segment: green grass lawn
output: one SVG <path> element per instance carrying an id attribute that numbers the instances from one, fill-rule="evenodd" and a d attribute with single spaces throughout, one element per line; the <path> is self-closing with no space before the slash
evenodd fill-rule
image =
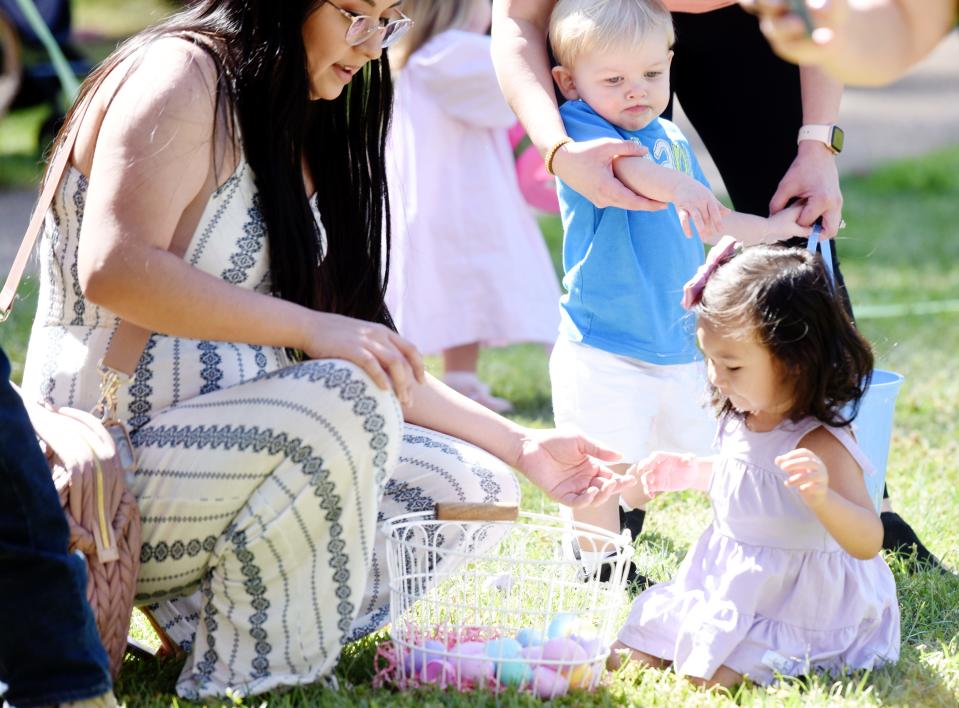
<path id="1" fill-rule="evenodd" d="M 595 694 L 572 694 L 555 702 L 564 705 L 841 705 L 957 705 L 959 695 L 959 578 L 926 573 L 907 575 L 899 559 L 890 559 L 898 583 L 902 616 L 902 657 L 897 665 L 848 677 L 815 676 L 769 688 L 742 686 L 733 695 L 700 692 L 668 672 L 630 668 L 610 678 L 608 685 Z M 959 152 L 959 147 L 844 181 L 847 227 L 840 245 L 844 270 L 855 304 L 868 314 L 874 305 L 950 300 L 959 292 Z M 931 315 L 860 318 L 860 326 L 874 344 L 880 367 L 902 372 L 906 378 L 898 403 L 888 477 L 896 506 L 913 525 L 930 548 L 953 568 L 959 565 L 959 476 L 957 423 L 959 411 L 959 311 Z M 431 706 L 536 705 L 539 700 L 510 694 L 497 698 L 485 693 L 463 695 L 435 690 L 401 694 L 371 688 L 374 638 L 347 646 L 337 671 L 340 691 L 316 686 L 251 698 L 245 705 L 427 705 Z M 651 504 L 645 532 L 637 544 L 638 564 L 655 579 L 667 579 L 676 569 L 686 550 L 708 521 L 708 506 L 702 497 L 690 493 L 663 497 Z M 481 374 L 492 383 L 494 392 L 514 400 L 517 420 L 540 427 L 550 424 L 549 388 L 545 353 L 537 346 L 520 346 L 482 353 Z M 175 698 L 172 687 L 180 664 L 128 659 L 116 692 L 130 706 L 190 705 Z M 0 342 L 14 360 L 14 377 L 19 379 L 36 289 L 35 281 L 26 281 L 20 292 L 25 301 L 0 329 Z M 536 511 L 555 508 L 527 484 L 523 508 Z M 544 219 L 543 230 L 555 254 L 561 236 L 557 219 Z M 135 632 L 148 643 L 154 640 L 146 625 L 138 621 Z"/>

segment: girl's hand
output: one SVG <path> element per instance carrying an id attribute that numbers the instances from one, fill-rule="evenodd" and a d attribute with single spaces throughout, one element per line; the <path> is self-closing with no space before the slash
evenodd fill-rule
<path id="1" fill-rule="evenodd" d="M 818 508 L 826 501 L 829 490 L 829 474 L 826 466 L 820 457 L 806 448 L 798 448 L 775 458 L 775 463 L 779 466 L 789 475 L 784 483 L 788 487 L 797 489 L 802 499 L 807 506 L 814 510 Z"/>
<path id="2" fill-rule="evenodd" d="M 797 148 L 797 155 L 781 181 L 770 203 L 770 214 L 776 214 L 786 208 L 794 199 L 801 200 L 802 211 L 797 223 L 810 227 L 821 217 L 823 226 L 823 238 L 833 238 L 841 227 L 843 200 L 835 156 L 823 144 L 816 141 L 801 141 Z"/>
<path id="3" fill-rule="evenodd" d="M 602 462 L 613 462 L 621 458 L 618 453 L 604 448 L 579 435 L 565 433 L 558 430 L 542 430 L 528 429 L 518 457 L 513 464 L 534 484 L 545 492 L 551 499 L 573 508 L 598 505 L 621 491 L 634 485 L 637 479 L 631 475 L 617 475 Z"/>
<path id="4" fill-rule="evenodd" d="M 800 225 L 799 221 L 805 205 L 798 203 L 782 210 L 768 217 L 769 239 L 782 240 L 797 236 L 808 237 L 812 227 Z"/>
<path id="5" fill-rule="evenodd" d="M 300 347 L 310 359 L 335 358 L 348 360 L 362 368 L 374 381 L 379 388 L 386 390 L 391 387 L 402 405 L 407 407 L 411 401 L 411 391 L 414 380 L 419 383 L 425 383 L 424 365 L 420 354 L 412 344 L 384 325 L 330 313 L 312 312 L 313 324 L 305 334 L 306 342 Z"/>
<path id="6" fill-rule="evenodd" d="M 692 488 L 700 488 L 699 481 L 699 468 L 697 455 L 689 453 L 654 452 L 628 470 L 628 474 L 638 477 L 641 481 L 644 493 L 651 498 L 663 492 L 676 491 L 681 491 Z"/>
<path id="7" fill-rule="evenodd" d="M 723 214 L 728 213 L 729 209 L 720 203 L 710 189 L 693 179 L 680 173 L 676 174 L 681 177 L 673 189 L 672 201 L 675 205 L 678 212 L 683 230 L 688 238 L 693 236 L 690 220 L 695 225 L 696 231 L 702 240 L 715 235 L 722 229 L 722 220 Z"/>
<path id="8" fill-rule="evenodd" d="M 620 182 L 613 174 L 612 163 L 618 157 L 642 157 L 648 153 L 648 149 L 636 142 L 604 138 L 579 142 L 572 142 L 565 145 L 554 154 L 553 169 L 558 178 L 599 208 L 614 207 L 637 211 L 654 211 L 666 208 L 665 203 L 649 199 L 633 192 Z"/>

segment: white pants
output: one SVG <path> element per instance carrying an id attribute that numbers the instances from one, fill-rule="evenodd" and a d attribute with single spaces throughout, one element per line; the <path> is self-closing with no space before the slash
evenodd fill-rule
<path id="1" fill-rule="evenodd" d="M 690 452 L 700 455 L 711 455 L 716 426 L 715 416 L 707 407 L 707 382 L 702 362 L 676 365 L 656 365 L 613 354 L 560 337 L 550 357 L 550 372 L 554 418 L 557 426 L 569 427 L 622 454 L 621 463 L 634 463 L 654 451 Z"/>
<path id="2" fill-rule="evenodd" d="M 157 414 L 132 436 L 139 460 L 132 491 L 138 498 L 143 519 L 142 564 L 137 587 L 137 604 L 148 604 L 160 626 L 190 654 L 176 687 L 179 695 L 192 699 L 225 695 L 227 687 L 247 696 L 280 686 L 310 683 L 331 672 L 343 644 L 380 628 L 389 618 L 389 593 L 381 520 L 398 514 L 431 509 L 436 501 L 519 502 L 519 487 L 511 469 L 485 452 L 448 436 L 403 423 L 395 397 L 377 388 L 355 365 L 340 361 L 312 361 L 179 403 Z"/>

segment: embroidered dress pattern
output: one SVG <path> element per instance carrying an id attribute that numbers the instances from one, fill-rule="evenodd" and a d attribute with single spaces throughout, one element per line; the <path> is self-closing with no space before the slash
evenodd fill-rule
<path id="1" fill-rule="evenodd" d="M 136 601 L 149 607 L 156 621 L 189 655 L 177 683 L 177 693 L 189 700 L 260 693 L 281 686 L 313 683 L 331 673 L 343 643 L 381 628 L 389 616 L 384 537 L 377 521 L 443 500 L 519 502 L 519 487 L 509 468 L 488 454 L 459 440 L 404 423 L 396 398 L 375 386 L 359 367 L 338 359 L 293 365 L 282 348 L 195 340 L 153 333 L 129 384 L 120 389 L 118 409 L 125 415 L 138 460 L 130 488 L 139 500 L 144 530 Z M 82 174 L 70 167 L 47 218 L 40 246 L 40 297 L 24 374 L 24 391 L 52 403 L 90 409 L 100 386 L 96 368 L 117 325 L 115 314 L 85 299 L 77 285 L 75 264 L 86 184 Z M 207 273 L 263 293 L 270 291 L 269 250 L 252 171 L 242 160 L 234 174 L 210 197 L 184 260 Z M 321 240 L 326 235 L 316 214 Z"/>

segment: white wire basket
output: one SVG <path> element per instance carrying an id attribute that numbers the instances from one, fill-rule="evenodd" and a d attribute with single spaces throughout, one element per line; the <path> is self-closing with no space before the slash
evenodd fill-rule
<path id="1" fill-rule="evenodd" d="M 512 688 L 551 699 L 574 689 L 593 690 L 602 680 L 606 661 L 626 600 L 626 575 L 633 550 L 627 532 L 619 536 L 596 527 L 564 521 L 557 516 L 512 511 L 513 521 L 478 519 L 490 506 L 467 505 L 469 517 L 449 518 L 449 511 L 412 513 L 385 521 L 391 609 L 391 640 L 379 647 L 379 682 L 402 689 L 428 685 L 461 690 L 486 689 L 498 692 Z M 588 544 L 606 556 L 610 580 L 601 583 L 598 569 L 587 576 L 579 558 L 579 546 Z"/>

